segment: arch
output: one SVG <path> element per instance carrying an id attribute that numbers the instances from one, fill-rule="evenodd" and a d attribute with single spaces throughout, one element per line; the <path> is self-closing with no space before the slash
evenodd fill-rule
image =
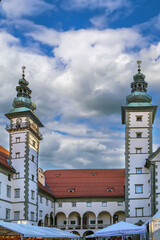
<path id="1" fill-rule="evenodd" d="M 82 220 L 83 225 L 83 229 L 87 229 L 90 228 L 94 229 L 96 226 L 96 216 L 94 212 L 90 211 L 86 212 L 83 214 L 83 222 Z"/>
<path id="2" fill-rule="evenodd" d="M 80 233 L 76 231 L 71 231 L 70 233 L 80 236 Z"/>
<path id="3" fill-rule="evenodd" d="M 48 214 L 46 214 L 44 220 L 44 226 L 47 227 L 48 225 L 48 221 L 49 219 Z"/>
<path id="4" fill-rule="evenodd" d="M 38 226 L 43 226 L 43 220 L 41 218 L 38 222 Z"/>
<path id="5" fill-rule="evenodd" d="M 121 221 L 125 221 L 125 212 L 123 211 L 118 211 L 114 213 L 113 218 L 113 223 L 116 223 Z"/>
<path id="6" fill-rule="evenodd" d="M 97 227 L 100 229 L 108 226 L 111 225 L 111 214 L 110 213 L 106 211 L 103 211 L 99 213 L 97 219 Z"/>
<path id="7" fill-rule="evenodd" d="M 50 215 L 50 226 L 53 226 L 54 224 L 53 216 L 53 212 L 51 212 Z"/>
<path id="8" fill-rule="evenodd" d="M 94 232 L 90 230 L 83 233 L 83 238 L 84 238 L 89 235 L 94 234 Z M 89 238 L 87 239 L 91 239 L 93 238 Z"/>
<path id="9" fill-rule="evenodd" d="M 71 212 L 68 217 L 68 221 L 69 227 L 68 225 L 69 229 L 77 228 L 75 229 L 80 229 L 81 227 L 81 217 L 79 213 L 75 211 L 73 212 Z"/>
<path id="10" fill-rule="evenodd" d="M 66 229 L 66 228 L 67 221 L 65 213 L 61 212 L 58 212 L 55 217 L 55 226 L 61 229 Z"/>

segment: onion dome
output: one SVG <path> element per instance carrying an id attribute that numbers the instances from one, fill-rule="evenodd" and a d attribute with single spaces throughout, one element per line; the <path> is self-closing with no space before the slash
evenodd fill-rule
<path id="1" fill-rule="evenodd" d="M 138 73 L 133 76 L 133 80 L 134 80 L 131 84 L 131 94 L 126 97 L 126 104 L 130 106 L 151 106 L 152 97 L 147 94 L 147 87 L 148 83 L 145 80 L 145 75 L 141 73 L 141 71 L 140 67 L 141 61 L 137 61 L 138 67 Z"/>
<path id="2" fill-rule="evenodd" d="M 25 78 L 25 72 L 24 72 L 26 67 L 24 65 L 22 68 L 22 79 L 19 80 L 19 86 L 16 87 L 17 95 L 17 96 L 18 97 L 14 98 L 12 106 L 15 108 L 10 111 L 14 112 L 19 110 L 17 109 L 25 108 L 30 110 L 34 112 L 36 108 L 36 106 L 31 100 L 31 96 L 30 96 L 32 92 L 30 88 L 28 87 L 29 83 Z"/>

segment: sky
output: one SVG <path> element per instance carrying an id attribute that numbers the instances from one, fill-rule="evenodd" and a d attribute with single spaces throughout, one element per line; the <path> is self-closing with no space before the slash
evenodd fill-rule
<path id="1" fill-rule="evenodd" d="M 15 90 L 22 73 L 21 66 L 26 65 L 26 78 L 32 91 L 32 100 L 37 106 L 36 114 L 45 126 L 40 130 L 43 135 L 43 139 L 40 144 L 39 166 L 44 169 L 67 169 L 124 168 L 125 156 L 125 127 L 121 122 L 121 106 L 126 105 L 126 96 L 131 93 L 130 85 L 133 79 L 133 75 L 137 73 L 137 59 L 142 61 L 141 69 L 148 83 L 148 94 L 152 96 L 154 105 L 160 105 L 160 4 L 159 0 L 36 0 L 1 0 L 0 5 L 0 144 L 9 150 L 9 137 L 5 127 L 10 121 L 4 116 L 12 107 L 13 98 L 17 96 Z M 158 108 L 153 130 L 153 151 L 160 146 L 160 112 Z"/>

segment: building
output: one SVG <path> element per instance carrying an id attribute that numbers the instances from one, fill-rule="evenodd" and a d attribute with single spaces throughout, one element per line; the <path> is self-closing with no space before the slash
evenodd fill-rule
<path id="1" fill-rule="evenodd" d="M 10 125 L 5 128 L 9 133 L 10 148 L 9 152 L 0 146 L 0 220 L 31 224 L 45 226 L 54 226 L 84 236 L 88 235 L 101 228 L 122 220 L 133 223 L 141 223 L 147 221 L 151 215 L 152 217 L 160 207 L 160 148 L 155 152 L 152 151 L 152 126 L 157 108 L 151 104 L 152 99 L 147 93 L 147 83 L 140 69 L 140 62 L 138 62 L 138 72 L 133 78 L 134 80 L 131 84 L 131 94 L 127 97 L 126 105 L 122 107 L 122 123 L 126 125 L 125 138 L 125 169 L 94 169 L 72 170 L 50 170 L 43 172 L 42 168 L 38 168 L 39 143 L 42 138 L 38 128 L 43 127 L 43 125 L 35 114 L 36 106 L 31 100 L 31 92 L 28 81 L 25 79 L 24 68 L 23 69 L 22 79 L 19 80 L 19 84 L 16 88 L 17 94 L 13 102 L 13 108 L 5 115 L 10 121 Z"/>

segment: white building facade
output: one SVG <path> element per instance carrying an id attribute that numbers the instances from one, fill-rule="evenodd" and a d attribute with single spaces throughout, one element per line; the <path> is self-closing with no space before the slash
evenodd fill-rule
<path id="1" fill-rule="evenodd" d="M 85 236 L 94 232 L 101 228 L 105 227 L 118 221 L 125 220 L 131 223 L 142 223 L 146 221 L 160 209 L 160 149 L 153 153 L 152 148 L 152 126 L 157 108 L 151 104 L 152 99 L 147 93 L 147 83 L 139 65 L 138 72 L 134 77 L 134 81 L 131 84 L 131 93 L 127 98 L 126 106 L 122 106 L 122 123 L 126 125 L 125 136 L 125 173 L 121 175 L 121 183 L 120 188 L 123 188 L 120 193 L 116 188 L 116 184 L 112 184 L 113 187 L 108 187 L 108 180 L 104 179 L 105 186 L 100 195 L 96 195 L 96 191 L 89 196 L 85 194 L 76 195 L 79 186 L 77 184 L 73 189 L 69 184 L 65 190 L 66 194 L 58 195 L 47 179 L 47 170 L 44 174 L 42 169 L 38 168 L 39 143 L 42 138 L 39 128 L 44 126 L 35 114 L 36 105 L 31 100 L 31 91 L 25 78 L 24 71 L 17 87 L 17 96 L 13 102 L 13 108 L 5 115 L 10 121 L 10 125 L 5 128 L 9 133 L 10 148 L 9 152 L 9 156 L 0 149 L 0 220 L 29 224 L 45 226 L 54 226 L 77 234 L 81 236 Z M 64 169 L 59 176 L 64 174 Z M 79 170 L 83 174 L 85 170 Z M 95 177 L 96 173 L 90 173 Z M 67 195 L 67 191 L 73 195 Z M 58 180 L 53 178 L 53 182 Z M 60 184 L 64 184 L 63 180 Z M 107 191 L 104 195 L 103 191 Z M 97 174 L 102 174 L 101 171 Z"/>

